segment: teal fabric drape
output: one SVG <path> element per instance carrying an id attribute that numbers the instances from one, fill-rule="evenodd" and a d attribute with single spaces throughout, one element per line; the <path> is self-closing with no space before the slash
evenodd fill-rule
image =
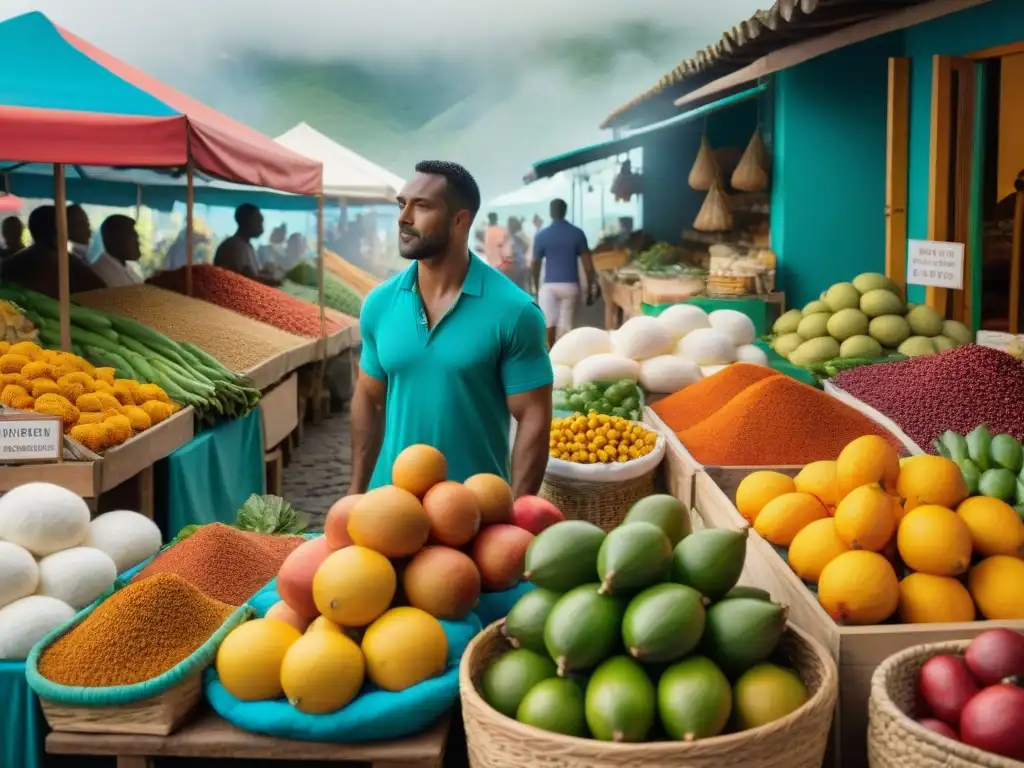
<path id="1" fill-rule="evenodd" d="M 265 472 L 261 414 L 258 408 L 247 415 L 201 433 L 167 458 L 167 527 L 165 538 L 169 540 L 184 526 L 217 522 L 233 523 L 238 509 L 251 494 L 263 493 Z"/>
<path id="2" fill-rule="evenodd" d="M 0 699 L 3 703 L 4 717 L 0 719 L 0 764 L 5 768 L 41 768 L 43 761 L 43 742 L 45 735 L 45 724 L 36 698 L 27 684 L 24 660 L 12 661 L 0 661 Z"/>

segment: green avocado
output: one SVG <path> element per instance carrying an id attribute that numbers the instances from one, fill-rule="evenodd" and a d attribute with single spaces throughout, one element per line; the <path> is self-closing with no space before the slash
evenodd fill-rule
<path id="1" fill-rule="evenodd" d="M 727 675 L 738 676 L 754 665 L 766 660 L 774 651 L 784 631 L 787 617 L 787 610 L 780 605 L 756 599 L 738 598 L 723 601 L 713 604 L 707 609 L 704 635 L 700 647 Z"/>
<path id="2" fill-rule="evenodd" d="M 539 587 L 556 592 L 564 592 L 586 583 L 594 581 L 597 575 L 597 563 L 598 553 L 605 538 L 605 532 L 592 523 L 580 520 L 567 520 L 551 526 L 538 535 L 531 543 L 526 553 L 524 578 Z"/>
<path id="3" fill-rule="evenodd" d="M 527 648 L 535 652 L 543 654 L 547 652 L 544 643 L 544 627 L 548 616 L 561 595 L 546 589 L 536 588 L 525 594 L 520 598 L 509 612 L 504 622 L 503 632 L 514 647 Z"/>
<path id="4" fill-rule="evenodd" d="M 517 649 L 508 652 L 497 658 L 486 670 L 482 678 L 481 691 L 484 700 L 497 711 L 509 717 L 514 718 L 523 699 L 534 686 L 543 680 L 555 677 L 557 671 L 554 663 L 547 657 L 526 649 Z"/>
<path id="5" fill-rule="evenodd" d="M 586 721 L 593 736 L 596 740 L 616 742 L 641 742 L 645 740 L 655 723 L 656 697 L 654 686 L 641 665 L 629 657 L 619 656 L 607 660 L 595 670 L 588 683 L 585 696 Z"/>
<path id="6" fill-rule="evenodd" d="M 688 741 L 714 737 L 722 733 L 728 723 L 732 708 L 732 691 L 728 680 L 721 670 L 706 656 L 692 656 L 669 667 L 660 678 L 657 691 L 659 717 L 669 736 L 675 740 Z"/>
<path id="7" fill-rule="evenodd" d="M 598 584 L 586 584 L 569 591 L 558 600 L 552 608 L 545 623 L 544 632 L 544 643 L 550 657 L 555 660 L 559 676 L 563 676 L 572 671 L 588 669 L 597 665 L 619 650 L 621 646 L 621 627 L 625 605 L 619 598 L 602 594 Z"/>
<path id="8" fill-rule="evenodd" d="M 516 718 L 520 722 L 549 732 L 578 737 L 585 737 L 587 732 L 585 713 L 585 701 L 583 692 L 575 680 L 564 678 L 549 678 L 538 683 L 526 694 L 518 708 Z"/>
<path id="9" fill-rule="evenodd" d="M 733 588 L 720 599 L 725 600 L 737 598 L 747 598 L 767 601 L 771 602 L 771 594 L 766 590 L 751 586 L 741 585 Z"/>
<path id="10" fill-rule="evenodd" d="M 620 594 L 647 587 L 665 580 L 669 574 L 672 558 L 672 544 L 662 529 L 651 523 L 639 521 L 626 525 L 622 525 L 612 530 L 606 537 L 599 550 L 597 561 L 597 572 L 601 582 L 601 591 L 606 594 Z"/>
<path id="11" fill-rule="evenodd" d="M 683 585 L 667 583 L 651 587 L 634 597 L 627 606 L 622 623 L 622 640 L 629 654 L 643 662 L 663 663 L 681 658 L 696 648 L 704 631 L 705 619 L 704 600 L 697 591 Z"/>
<path id="12" fill-rule="evenodd" d="M 630 524 L 636 522 L 648 522 L 660 528 L 669 539 L 671 546 L 675 547 L 681 540 L 692 533 L 691 519 L 686 505 L 676 497 L 666 494 L 655 494 L 644 498 L 634 503 L 624 518 L 622 525 Z"/>
<path id="13" fill-rule="evenodd" d="M 712 601 L 720 599 L 736 586 L 744 566 L 748 528 L 739 530 L 721 529 L 706 529 L 696 532 L 679 543 L 673 552 L 672 581 L 690 586 Z"/>

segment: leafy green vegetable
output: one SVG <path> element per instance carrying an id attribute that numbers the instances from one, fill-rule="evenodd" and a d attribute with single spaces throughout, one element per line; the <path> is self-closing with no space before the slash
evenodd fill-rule
<path id="1" fill-rule="evenodd" d="M 197 531 L 204 525 L 200 524 L 193 524 L 191 525 L 187 525 L 180 529 L 176 536 L 170 543 L 171 545 L 179 543 L 195 533 Z"/>
<path id="2" fill-rule="evenodd" d="M 238 511 L 234 525 L 241 530 L 267 534 L 301 534 L 306 530 L 308 523 L 286 500 L 278 496 L 252 494 Z"/>

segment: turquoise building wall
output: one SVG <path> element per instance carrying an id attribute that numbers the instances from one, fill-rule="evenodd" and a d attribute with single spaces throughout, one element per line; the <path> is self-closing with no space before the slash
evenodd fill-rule
<path id="1" fill-rule="evenodd" d="M 801 306 L 829 285 L 865 271 L 884 271 L 884 219 L 888 57 L 900 55 L 911 59 L 908 195 L 908 238 L 919 239 L 927 237 L 928 211 L 932 56 L 940 54 L 963 55 L 994 46 L 1024 41 L 1024 0 L 993 0 L 986 4 L 831 53 L 775 75 L 772 244 L 781 261 L 781 284 L 790 306 Z M 908 292 L 911 301 L 924 301 L 924 288 L 911 286 Z"/>
<path id="2" fill-rule="evenodd" d="M 771 227 L 772 247 L 780 259 L 780 283 L 789 307 L 799 307 L 814 299 L 830 285 L 866 271 L 884 271 L 885 238 L 884 216 L 888 57 L 899 54 L 901 42 L 899 35 L 888 35 L 831 53 L 777 74 L 774 79 L 774 159 Z"/>
<path id="3" fill-rule="evenodd" d="M 711 145 L 715 148 L 730 146 L 745 147 L 757 125 L 758 115 L 758 99 L 752 99 L 711 114 L 705 119 L 699 119 L 653 133 L 643 146 L 643 163 L 644 185 L 648 192 L 642 196 L 644 229 L 657 239 L 678 244 L 683 230 L 691 228 L 707 193 L 689 188 L 688 177 L 699 149 L 701 138 L 706 128 Z"/>

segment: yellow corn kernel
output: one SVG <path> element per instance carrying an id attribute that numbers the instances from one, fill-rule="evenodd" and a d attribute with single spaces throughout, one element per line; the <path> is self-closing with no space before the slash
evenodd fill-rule
<path id="1" fill-rule="evenodd" d="M 32 361 L 27 356 L 23 355 L 7 353 L 0 356 L 0 373 L 11 374 L 20 373 L 24 367 Z"/>
<path id="2" fill-rule="evenodd" d="M 127 417 L 130 421 L 132 429 L 136 432 L 140 432 L 150 428 L 153 422 L 148 413 L 140 407 L 133 405 L 127 405 L 121 408 L 121 414 Z"/>
<path id="3" fill-rule="evenodd" d="M 70 428 L 78 421 L 80 413 L 78 409 L 72 402 L 62 395 L 58 394 L 44 394 L 35 400 L 34 409 L 37 413 L 43 413 L 62 417 L 65 428 Z"/>
<path id="4" fill-rule="evenodd" d="M 10 384 L 5 386 L 0 394 L 0 403 L 12 408 L 17 407 L 15 401 L 29 396 L 27 389 L 15 384 Z"/>
<path id="5" fill-rule="evenodd" d="M 110 443 L 112 430 L 104 423 L 74 425 L 68 435 L 95 453 L 100 453 L 106 449 Z"/>
<path id="6" fill-rule="evenodd" d="M 95 393 L 86 393 L 77 398 L 75 404 L 81 412 L 91 412 L 102 413 L 104 409 L 103 404 L 100 399 L 99 394 Z"/>
<path id="7" fill-rule="evenodd" d="M 137 401 L 146 402 L 154 400 L 165 403 L 171 403 L 171 400 L 164 390 L 156 384 L 147 384 L 140 385 L 138 393 L 136 397 Z"/>
<path id="8" fill-rule="evenodd" d="M 43 349 L 33 342 L 29 341 L 23 341 L 12 344 L 7 353 L 14 354 L 22 355 L 33 361 L 37 361 L 42 359 L 43 353 Z"/>
<path id="9" fill-rule="evenodd" d="M 59 394 L 60 388 L 56 382 L 48 378 L 37 378 L 31 381 L 31 387 L 29 391 L 32 396 L 37 398 L 45 394 Z"/>
<path id="10" fill-rule="evenodd" d="M 120 414 L 109 416 L 102 423 L 111 429 L 111 445 L 119 445 L 131 438 L 133 431 L 129 417 Z"/>
<path id="11" fill-rule="evenodd" d="M 154 425 L 159 423 L 169 418 L 173 411 L 170 404 L 154 400 L 142 402 L 139 406 L 151 419 Z"/>

